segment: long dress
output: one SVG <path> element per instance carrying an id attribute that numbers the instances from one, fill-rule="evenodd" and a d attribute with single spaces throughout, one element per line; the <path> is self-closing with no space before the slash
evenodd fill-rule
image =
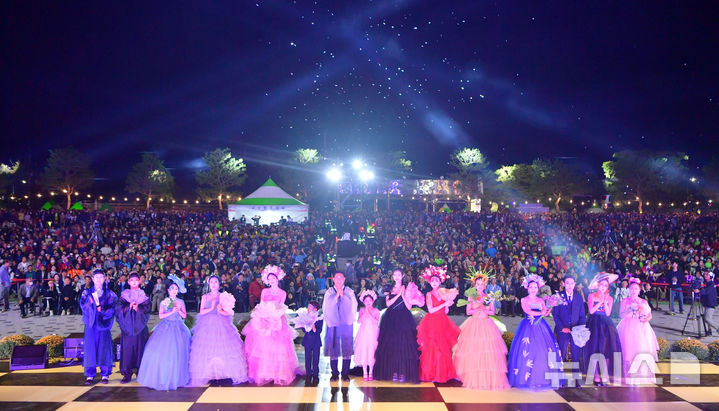
<path id="1" fill-rule="evenodd" d="M 102 376 L 109 376 L 113 367 L 113 345 L 111 331 L 114 320 L 117 297 L 111 290 L 103 289 L 102 294 L 98 299 L 102 310 L 98 312 L 96 303 L 93 297 L 94 288 L 88 288 L 83 290 L 80 301 L 84 326 L 84 347 L 83 366 L 86 370 L 86 375 L 93 378 L 96 373 L 96 367 L 100 367 Z"/>
<path id="2" fill-rule="evenodd" d="M 361 366 L 373 366 L 375 363 L 375 354 L 378 343 L 379 327 L 379 319 L 372 316 L 367 310 L 367 308 L 361 308 L 358 318 L 359 328 L 355 341 L 354 354 L 354 363 Z M 373 309 L 375 313 L 378 309 Z"/>
<path id="3" fill-rule="evenodd" d="M 158 390 L 173 390 L 188 384 L 190 379 L 189 363 L 191 334 L 179 313 L 176 312 L 161 320 L 155 327 L 147 343 L 137 378 L 138 384 Z M 184 302 L 177 298 L 173 303 L 184 310 Z M 162 303 L 160 307 L 161 312 L 168 312 Z"/>
<path id="4" fill-rule="evenodd" d="M 640 321 L 640 316 L 646 316 L 652 311 L 646 300 L 640 299 L 640 303 L 633 307 L 631 305 L 616 328 L 621 344 L 623 361 L 623 373 L 626 384 L 653 384 L 655 380 L 657 353 L 659 349 L 656 336 L 649 322 Z M 643 355 L 637 359 L 639 368 L 630 374 L 631 364 L 639 354 Z"/>
<path id="5" fill-rule="evenodd" d="M 590 336 L 584 348 L 584 372 L 588 374 L 589 369 L 592 365 L 590 362 L 591 357 L 596 354 L 602 354 L 607 366 L 607 371 L 613 379 L 614 371 L 613 367 L 615 353 L 621 355 L 622 351 L 622 347 L 618 332 L 611 318 L 607 316 L 602 305 L 597 310 L 594 314 L 590 314 L 586 327 L 590 330 Z M 600 373 L 601 367 L 595 361 L 596 373 Z"/>
<path id="6" fill-rule="evenodd" d="M 523 388 L 541 389 L 552 388 L 553 381 L 544 375 L 553 372 L 562 373 L 562 358 L 560 349 L 550 328 L 544 319 L 540 316 L 526 315 L 519 325 L 512 342 L 509 353 L 508 366 L 508 380 L 511 386 Z M 532 306 L 532 310 L 540 310 L 542 306 Z M 550 364 L 549 358 L 555 360 Z"/>
<path id="7" fill-rule="evenodd" d="M 419 353 L 417 341 L 417 333 L 416 322 L 410 311 L 406 306 L 401 294 L 394 303 L 386 309 L 380 320 L 378 343 L 375 353 L 375 360 L 374 377 L 379 380 L 392 380 L 395 374 L 400 379 L 403 375 L 406 382 L 419 383 Z M 394 294 L 389 294 L 389 298 L 394 298 Z"/>
<path id="8" fill-rule="evenodd" d="M 417 340 L 420 352 L 420 380 L 438 382 L 443 383 L 458 377 L 452 359 L 452 349 L 457 343 L 457 339 L 460 333 L 460 328 L 445 314 L 445 309 L 441 308 L 435 312 L 426 314 L 420 322 L 417 328 Z M 429 293 L 434 308 L 441 305 L 444 301 Z"/>
<path id="9" fill-rule="evenodd" d="M 464 387 L 477 390 L 505 390 L 510 388 L 507 376 L 507 348 L 500 332 L 493 320 L 481 309 L 476 312 L 460 326 L 461 331 L 454 352 L 453 360 L 458 376 Z"/>
<path id="10" fill-rule="evenodd" d="M 217 309 L 219 302 L 219 294 L 213 297 L 210 293 L 205 295 L 204 308 L 210 307 L 215 300 L 216 306 L 210 312 L 198 315 L 196 323 L 192 330 L 193 335 L 190 350 L 190 386 L 204 386 L 209 380 L 231 379 L 235 385 L 248 380 L 248 372 L 247 361 L 244 354 L 244 345 L 236 327 L 232 324 L 232 316 L 226 316 L 219 313 Z"/>
<path id="11" fill-rule="evenodd" d="M 297 374 L 302 373 L 295 351 L 294 340 L 298 333 L 294 329 L 289 327 L 286 317 L 287 306 L 281 303 L 282 296 L 264 292 L 260 303 L 256 305 L 251 314 L 251 320 L 242 331 L 245 336 L 245 351 L 249 365 L 249 381 L 258 384 L 264 384 L 270 382 L 280 385 L 287 385 L 293 382 Z"/>

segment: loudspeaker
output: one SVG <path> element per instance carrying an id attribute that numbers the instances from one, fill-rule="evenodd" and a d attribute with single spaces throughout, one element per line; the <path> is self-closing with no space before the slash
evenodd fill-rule
<path id="1" fill-rule="evenodd" d="M 26 346 L 14 346 L 9 367 L 9 371 L 31 369 L 40 369 L 45 368 L 47 362 L 48 354 L 47 345 L 30 345 Z"/>
<path id="2" fill-rule="evenodd" d="M 350 240 L 346 240 L 344 241 L 338 241 L 337 246 L 337 257 L 352 257 L 358 255 L 356 243 Z"/>
<path id="3" fill-rule="evenodd" d="M 64 345 L 64 357 L 73 359 L 76 358 L 82 358 L 84 353 L 84 333 L 72 333 L 65 338 Z"/>

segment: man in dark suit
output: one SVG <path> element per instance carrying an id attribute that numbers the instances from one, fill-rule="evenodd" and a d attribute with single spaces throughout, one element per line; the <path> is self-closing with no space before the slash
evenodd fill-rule
<path id="1" fill-rule="evenodd" d="M 575 362 L 580 362 L 582 357 L 581 352 L 581 348 L 574 344 L 571 333 L 572 327 L 586 324 L 584 301 L 580 293 L 575 292 L 575 279 L 571 276 L 566 276 L 564 279 L 565 290 L 559 294 L 567 301 L 567 305 L 560 305 L 553 308 L 553 315 L 555 322 L 555 326 L 554 331 L 557 337 L 557 341 L 563 357 L 566 361 L 567 346 L 570 345 L 571 358 Z"/>

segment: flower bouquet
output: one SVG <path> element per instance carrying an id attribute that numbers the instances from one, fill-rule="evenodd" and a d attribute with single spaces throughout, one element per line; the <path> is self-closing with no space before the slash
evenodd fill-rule
<path id="1" fill-rule="evenodd" d="M 166 297 L 161 303 L 162 306 L 165 307 L 165 311 L 171 311 L 175 304 L 175 300 L 169 297 Z"/>
<path id="2" fill-rule="evenodd" d="M 559 293 L 555 293 L 554 295 L 548 296 L 543 297 L 545 304 L 546 307 L 553 308 L 562 305 L 568 305 L 568 303 Z"/>
<path id="3" fill-rule="evenodd" d="M 458 294 L 458 290 L 455 288 L 449 288 L 451 289 L 443 288 L 438 288 L 438 293 L 440 297 L 443 301 L 453 301 L 457 298 Z"/>
<path id="4" fill-rule="evenodd" d="M 225 311 L 230 313 L 234 313 L 235 297 L 231 294 L 225 291 L 225 292 L 220 293 L 219 298 L 219 304 L 223 309 Z"/>
<path id="5" fill-rule="evenodd" d="M 411 281 L 406 287 L 404 299 L 405 297 L 411 304 L 419 307 L 423 307 L 425 303 L 425 298 L 419 290 L 416 284 Z"/>
<path id="6" fill-rule="evenodd" d="M 290 320 L 295 328 L 302 328 L 307 332 L 311 331 L 317 321 L 321 319 L 321 317 L 318 311 L 309 312 L 307 308 L 299 308 L 296 312 L 296 317 Z"/>

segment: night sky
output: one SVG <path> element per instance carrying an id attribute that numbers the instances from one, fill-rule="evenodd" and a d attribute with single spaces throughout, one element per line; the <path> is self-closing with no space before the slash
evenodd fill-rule
<path id="1" fill-rule="evenodd" d="M 462 146 L 478 146 L 494 167 L 545 157 L 571 157 L 575 163 L 599 173 L 601 163 L 617 150 L 647 148 L 689 151 L 696 163 L 719 151 L 718 35 L 716 2 L 608 2 L 534 1 L 524 2 L 454 1 L 297 1 L 94 2 L 28 1 L 4 2 L 2 14 L 2 161 L 17 159 L 41 169 L 50 148 L 72 144 L 89 155 L 97 176 L 122 184 L 129 168 L 143 150 L 157 152 L 178 177 L 180 185 L 189 180 L 202 152 L 226 145 L 248 162 L 249 185 L 263 181 L 276 167 L 271 164 L 300 147 L 316 147 L 326 156 L 345 160 L 360 155 L 369 158 L 390 150 L 406 150 L 418 175 L 446 175 L 451 171 L 447 163 L 451 151 Z"/>

